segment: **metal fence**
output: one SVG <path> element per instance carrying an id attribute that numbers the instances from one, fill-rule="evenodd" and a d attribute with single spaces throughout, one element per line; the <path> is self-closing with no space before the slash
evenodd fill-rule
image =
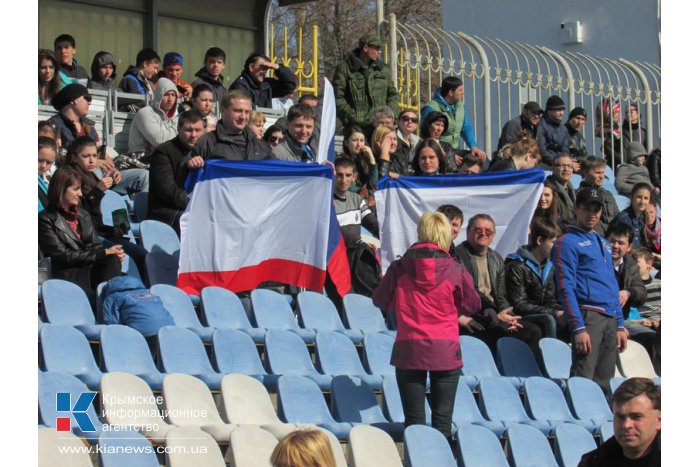
<path id="1" fill-rule="evenodd" d="M 615 163 L 625 160 L 624 145 L 614 141 L 620 137 L 626 110 L 633 103 L 638 106 L 642 127 L 646 128 L 646 140 L 641 142 L 650 150 L 659 146 L 659 134 L 661 117 L 660 68 L 657 64 L 591 56 L 579 53 L 555 51 L 545 47 L 498 39 L 484 38 L 437 28 L 398 23 L 393 13 L 382 27 L 388 36 L 387 55 L 394 82 L 401 95 L 401 106 L 418 110 L 429 100 L 444 76 L 459 76 L 465 84 L 465 108 L 477 132 L 477 137 L 487 154 L 491 154 L 498 139 L 502 126 L 510 119 L 520 114 L 522 106 L 529 101 L 536 101 L 542 105 L 550 95 L 558 94 L 567 104 L 567 111 L 576 106 L 585 107 L 589 117 L 583 131 L 590 154 L 602 155 L 602 146 L 607 138 L 621 148 L 615 154 Z"/>
<path id="2" fill-rule="evenodd" d="M 318 62 L 318 26 L 313 24 L 309 41 L 305 42 L 305 32 L 301 26 L 292 35 L 285 25 L 281 30 L 281 35 L 276 31 L 274 23 L 268 25 L 269 36 L 268 40 L 269 54 L 273 62 L 280 61 L 295 73 L 299 84 L 297 91 L 299 96 L 305 93 L 310 93 L 318 96 L 319 83 L 318 78 L 319 73 Z"/>

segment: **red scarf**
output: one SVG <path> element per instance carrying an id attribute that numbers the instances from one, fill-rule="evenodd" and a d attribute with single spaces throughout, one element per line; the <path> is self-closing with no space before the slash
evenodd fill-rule
<path id="1" fill-rule="evenodd" d="M 76 235 L 81 240 L 81 234 L 78 228 L 79 227 L 78 214 L 78 206 L 71 206 L 67 211 L 62 208 L 59 208 L 59 212 L 64 218 L 67 222 L 71 229 Z"/>

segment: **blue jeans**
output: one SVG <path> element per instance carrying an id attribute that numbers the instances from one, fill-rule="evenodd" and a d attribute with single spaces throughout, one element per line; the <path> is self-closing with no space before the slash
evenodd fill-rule
<path id="1" fill-rule="evenodd" d="M 120 183 L 110 188 L 114 191 L 122 195 L 130 195 L 134 193 L 143 191 L 148 193 L 149 189 L 149 173 L 147 169 L 135 168 L 133 169 L 128 169 L 121 171 L 122 179 Z"/>

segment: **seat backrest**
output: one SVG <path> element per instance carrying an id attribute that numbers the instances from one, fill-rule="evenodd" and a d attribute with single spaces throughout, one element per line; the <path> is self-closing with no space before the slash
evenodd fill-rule
<path id="1" fill-rule="evenodd" d="M 538 344 L 546 376 L 550 378 L 555 378 L 566 379 L 569 377 L 572 360 L 571 348 L 560 339 L 544 337 L 539 340 Z"/>
<path id="2" fill-rule="evenodd" d="M 382 408 L 389 421 L 394 422 L 403 423 L 405 420 L 405 414 L 403 409 L 403 405 L 401 401 L 398 385 L 396 378 L 394 375 L 385 377 L 382 381 Z M 424 408 L 427 420 L 430 420 L 431 416 L 431 409 L 429 404 L 427 398 L 424 398 Z"/>
<path id="3" fill-rule="evenodd" d="M 153 393 L 145 381 L 134 375 L 122 372 L 111 372 L 104 375 L 101 382 L 100 391 L 103 417 L 107 423 L 113 425 L 138 427 L 153 425 L 153 431 L 160 431 L 165 432 L 168 426 L 160 416 L 161 412 L 155 401 Z M 138 400 L 138 404 L 133 402 Z"/>
<path id="4" fill-rule="evenodd" d="M 171 429 L 166 436 L 166 464 L 170 467 L 189 467 L 194 466 L 221 467 L 227 467 L 218 444 L 209 434 L 196 427 L 190 426 L 184 426 Z"/>
<path id="5" fill-rule="evenodd" d="M 459 448 L 458 459 L 459 466 L 480 467 L 508 467 L 508 463 L 501 445 L 496 435 L 486 428 L 476 425 L 468 424 L 461 427 L 457 433 L 457 439 Z"/>
<path id="6" fill-rule="evenodd" d="M 100 467 L 120 467 L 127 465 L 130 467 L 160 467 L 158 459 L 150 442 L 142 435 L 135 431 L 113 431 L 109 430 L 101 433 L 99 437 L 99 445 L 106 449 L 100 450 L 99 457 Z"/>
<path id="7" fill-rule="evenodd" d="M 256 426 L 241 426 L 234 429 L 231 434 L 231 467 L 271 467 L 270 459 L 273 451 L 277 444 L 277 439 L 271 433 Z"/>
<path id="8" fill-rule="evenodd" d="M 490 420 L 505 421 L 517 421 L 530 420 L 526 413 L 516 389 L 509 383 L 500 379 L 489 377 L 481 380 L 479 384 L 480 401 L 480 407 L 482 411 Z"/>
<path id="9" fill-rule="evenodd" d="M 193 305 L 188 295 L 182 290 L 173 286 L 165 284 L 157 284 L 150 288 L 151 293 L 157 296 L 163 301 L 163 305 L 172 317 L 176 325 L 180 327 L 198 328 L 202 327 Z"/>
<path id="10" fill-rule="evenodd" d="M 202 289 L 201 294 L 201 305 L 206 323 L 208 327 L 239 329 L 248 329 L 252 328 L 240 298 L 234 293 L 224 288 L 213 286 L 209 286 Z"/>
<path id="11" fill-rule="evenodd" d="M 56 279 L 51 279 L 43 282 L 41 286 L 42 298 L 42 308 L 44 321 L 55 324 L 82 325 L 95 323 L 94 315 L 89 301 L 83 290 L 76 284 L 64 280 Z"/>
<path id="12" fill-rule="evenodd" d="M 282 423 L 276 413 L 268 393 L 262 383 L 255 379 L 245 375 L 235 374 L 228 374 L 223 377 L 221 384 L 222 402 L 223 410 L 229 423 L 243 425 L 253 425 L 276 424 Z"/>
<path id="13" fill-rule="evenodd" d="M 84 437 L 94 443 L 102 431 L 102 423 L 99 419 L 92 404 L 83 405 L 87 408 L 86 414 L 96 431 L 82 431 L 81 426 L 87 426 L 82 419 L 80 426 L 70 414 L 58 413 L 57 398 L 57 393 L 70 393 L 68 404 L 71 410 L 77 404 L 83 393 L 88 393 L 89 391 L 85 384 L 73 376 L 55 372 L 48 371 L 39 373 L 38 397 L 39 413 L 44 423 L 50 427 L 55 427 L 57 417 L 71 417 L 71 431 L 77 436 Z"/>
<path id="14" fill-rule="evenodd" d="M 613 415 L 606 398 L 601 388 L 594 381 L 581 377 L 572 377 L 567 381 L 566 392 L 566 398 L 575 416 L 579 419 L 590 419 L 600 423 L 613 420 Z"/>
<path id="15" fill-rule="evenodd" d="M 345 313 L 345 317 L 349 328 L 352 329 L 360 330 L 366 333 L 371 332 L 381 332 L 387 330 L 386 324 L 379 308 L 375 307 L 370 298 L 362 295 L 350 293 L 343 296 L 343 304 Z"/>
<path id="16" fill-rule="evenodd" d="M 390 436 L 385 432 L 378 428 L 367 425 L 357 425 L 352 428 L 349 435 L 348 448 L 349 464 L 355 467 L 369 467 L 373 466 L 392 467 L 401 467 L 402 463 L 394 442 Z"/>
<path id="17" fill-rule="evenodd" d="M 648 353 L 642 345 L 635 341 L 628 339 L 626 351 L 618 353 L 618 360 L 617 364 L 623 376 L 628 378 L 633 377 L 657 378 L 657 376 Z"/>
<path id="18" fill-rule="evenodd" d="M 318 331 L 324 330 L 329 331 L 344 329 L 337 310 L 330 299 L 316 292 L 310 291 L 304 291 L 297 295 L 297 303 L 302 325 L 308 329 L 315 329 Z"/>
<path id="19" fill-rule="evenodd" d="M 81 332 L 70 326 L 57 324 L 45 324 L 39 333 L 41 342 L 42 356 L 46 370 L 75 375 L 87 373 L 101 373 L 96 364 L 87 339 Z"/>
<path id="20" fill-rule="evenodd" d="M 592 435 L 584 427 L 569 423 L 562 423 L 557 425 L 554 432 L 555 436 L 554 451 L 560 466 L 565 467 L 577 467 L 581 459 L 582 455 L 593 450 L 597 447 L 596 443 Z"/>
<path id="21" fill-rule="evenodd" d="M 152 253 L 147 253 L 145 260 L 146 272 L 148 277 L 148 281 L 151 286 L 158 284 L 167 284 L 172 286 L 176 285 L 177 281 L 179 262 L 175 256 L 160 252 L 154 252 Z"/>
<path id="22" fill-rule="evenodd" d="M 501 337 L 497 342 L 497 365 L 502 375 L 507 376 L 529 377 L 534 376 L 543 376 L 538 366 L 534 356 L 528 345 L 518 339 L 510 337 Z"/>
<path id="23" fill-rule="evenodd" d="M 466 383 L 460 379 L 458 382 L 457 391 L 454 405 L 453 418 L 453 423 L 459 426 L 485 420 L 479 409 L 473 394 Z"/>
<path id="24" fill-rule="evenodd" d="M 609 421 L 602 423 L 599 428 L 601 440 L 601 442 L 603 442 L 614 436 L 614 428 L 613 423 L 612 421 Z"/>
<path id="25" fill-rule="evenodd" d="M 39 428 L 38 433 L 38 467 L 92 467 L 92 462 L 83 442 L 76 436 L 71 433 L 59 432 L 54 428 Z"/>
<path id="26" fill-rule="evenodd" d="M 268 331 L 265 337 L 265 346 L 266 362 L 272 374 L 313 374 L 318 373 L 313 365 L 308 351 L 302 339 L 297 335 L 290 331 L 274 329 Z"/>
<path id="27" fill-rule="evenodd" d="M 317 425 L 322 423 L 335 422 L 331 415 L 321 391 L 318 385 L 314 382 L 306 377 L 295 375 L 282 375 L 278 381 L 278 394 L 277 398 L 278 408 L 278 413 L 281 418 L 289 423 L 308 423 Z"/>
<path id="28" fill-rule="evenodd" d="M 453 466 L 457 466 L 451 450 L 446 438 L 434 428 L 424 425 L 411 425 L 404 431 L 404 447 L 406 464 L 412 467 Z"/>
<path id="29" fill-rule="evenodd" d="M 514 424 L 506 430 L 508 456 L 513 467 L 535 466 L 542 467 L 558 467 L 558 465 L 546 437 L 542 432 L 535 428 L 524 424 Z"/>
<path id="30" fill-rule="evenodd" d="M 100 210 L 101 210 L 103 223 L 110 226 L 114 225 L 112 212 L 119 209 L 124 209 L 128 212 L 128 207 L 121 195 L 112 190 L 109 189 L 104 191 L 104 195 L 101 201 Z"/>
<path id="31" fill-rule="evenodd" d="M 172 227 L 162 222 L 154 220 L 146 220 L 140 223 L 140 233 L 143 246 L 148 252 L 162 252 L 177 256 L 179 255 L 180 247 L 180 240 L 175 231 Z"/>
<path id="32" fill-rule="evenodd" d="M 106 372 L 121 371 L 137 374 L 158 374 L 159 372 L 153 360 L 147 343 L 143 335 L 134 329 L 124 325 L 110 325 L 103 328 L 100 333 L 100 347 L 103 365 Z"/>
<path id="33" fill-rule="evenodd" d="M 370 374 L 381 376 L 391 375 L 395 375 L 395 368 L 390 362 L 391 355 L 395 339 L 388 335 L 383 333 L 369 333 L 364 335 L 363 344 L 364 351 L 363 354 L 363 361 Z"/>
<path id="34" fill-rule="evenodd" d="M 233 329 L 218 329 L 214 331 L 212 339 L 212 359 L 217 370 L 221 373 L 236 373 L 248 375 L 263 375 L 267 374 L 261 362 L 256 346 L 251 337 L 240 331 Z"/>
<path id="35" fill-rule="evenodd" d="M 201 339 L 191 330 L 174 326 L 167 326 L 160 328 L 158 334 L 158 354 L 161 370 L 167 373 L 182 373 L 194 375 L 215 373 L 208 358 Z"/>
<path id="36" fill-rule="evenodd" d="M 166 421 L 172 424 L 181 426 L 188 425 L 193 425 L 197 426 L 223 424 L 223 420 L 220 416 L 215 402 L 209 389 L 205 383 L 193 376 L 184 374 L 169 374 L 164 377 L 163 386 L 164 405 L 167 411 Z"/>
<path id="37" fill-rule="evenodd" d="M 460 337 L 460 344 L 463 362 L 462 374 L 473 376 L 480 378 L 492 376 L 501 376 L 494 361 L 493 356 L 487 345 L 483 341 L 471 336 L 464 335 Z"/>
<path id="38" fill-rule="evenodd" d="M 256 289 L 252 291 L 251 296 L 253 311 L 258 327 L 270 329 L 299 329 L 299 326 L 291 308 L 285 296 L 272 290 L 260 289 Z"/>
<path id="39" fill-rule="evenodd" d="M 332 375 L 367 375 L 355 347 L 350 339 L 346 336 L 337 332 L 331 331 L 323 331 L 316 334 L 316 356 L 319 368 L 323 374 Z"/>
<path id="40" fill-rule="evenodd" d="M 387 422 L 379 406 L 372 390 L 369 386 L 358 378 L 349 376 L 337 376 L 333 378 L 331 385 L 331 397 L 332 413 L 337 420 L 345 422 L 352 422 L 369 424 L 383 422 Z"/>
<path id="41" fill-rule="evenodd" d="M 525 389 L 525 403 L 530 413 L 535 420 L 567 421 L 573 418 L 561 389 L 554 381 L 541 377 L 531 377 L 526 380 L 524 387 Z"/>

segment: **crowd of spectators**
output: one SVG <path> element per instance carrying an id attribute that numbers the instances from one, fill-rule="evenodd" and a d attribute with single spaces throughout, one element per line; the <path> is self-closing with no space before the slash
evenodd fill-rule
<path id="1" fill-rule="evenodd" d="M 353 285 L 369 296 L 380 280 L 374 247 L 362 241 L 360 225 L 379 237 L 374 198 L 378 178 L 444 174 L 473 174 L 540 167 L 550 171 L 531 224 L 529 243 L 504 258 L 492 248 L 497 225 L 488 213 L 478 213 L 467 220 L 466 241 L 446 248 L 450 256 L 465 267 L 481 305 L 468 320 L 460 318 L 460 332 L 476 335 L 493 347 L 500 336 L 510 335 L 525 341 L 534 351 L 541 336 L 557 337 L 574 343 L 576 370 L 606 386 L 615 346 L 601 336 L 614 331 L 620 351 L 627 335 L 643 343 L 654 359 L 660 319 L 660 150 L 649 157 L 636 106 L 629 105 L 620 138 L 628 161 L 618 167 L 615 180 L 616 193 L 631 198 L 629 207 L 621 211 L 612 192 L 604 187 L 606 160 L 589 155 L 582 131 L 588 115 L 582 107 L 573 108 L 565 121 L 565 103 L 558 95 L 548 97 L 544 111 L 537 102 L 527 102 L 520 115 L 505 123 L 492 161 L 477 145 L 474 128 L 464 108 L 464 83 L 455 76 L 446 77 L 420 112 L 406 108 L 399 113 L 398 94 L 381 59 L 381 42 L 375 34 L 362 37 L 338 68 L 333 79 L 338 117 L 343 126 L 343 150 L 335 159 L 334 203 L 352 267 Z M 226 88 L 222 76 L 227 54 L 218 47 L 209 48 L 191 84 L 183 79 L 184 56 L 168 51 L 162 60 L 157 52 L 146 47 L 124 72 L 118 84 L 115 56 L 103 50 L 94 55 L 90 76 L 74 59 L 76 44 L 71 35 L 63 34 L 55 39 L 54 51 L 39 49 L 39 103 L 52 105 L 58 114 L 39 124 L 39 252 L 52 259 L 54 276 L 73 280 L 92 297 L 97 283 L 119 274 L 119 262 L 128 254 L 142 270 L 145 251 L 117 228 L 103 225 L 100 200 L 108 188 L 124 195 L 148 191 L 148 217 L 167 223 L 179 232 L 179 220 L 189 201 L 183 185 L 189 171 L 201 168 L 208 159 L 244 161 L 271 159 L 317 163 L 321 102 L 315 95 L 305 95 L 265 132 L 265 115 L 253 109 L 272 108 L 274 99 L 285 98 L 299 86 L 292 70 L 257 52 L 246 58 L 240 75 Z M 89 89 L 114 89 L 149 96 L 148 105 L 136 110 L 129 132 L 129 152 L 112 158 L 88 116 L 91 99 Z M 465 220 L 461 209 L 447 205 L 440 208 L 452 226 L 452 241 L 456 239 Z M 614 300 L 589 303 L 582 277 L 606 293 L 614 290 Z M 584 178 L 577 190 L 571 180 L 576 172 Z M 597 247 L 577 252 L 582 242 Z M 557 253 L 565 259 L 555 267 L 553 259 Z"/>

